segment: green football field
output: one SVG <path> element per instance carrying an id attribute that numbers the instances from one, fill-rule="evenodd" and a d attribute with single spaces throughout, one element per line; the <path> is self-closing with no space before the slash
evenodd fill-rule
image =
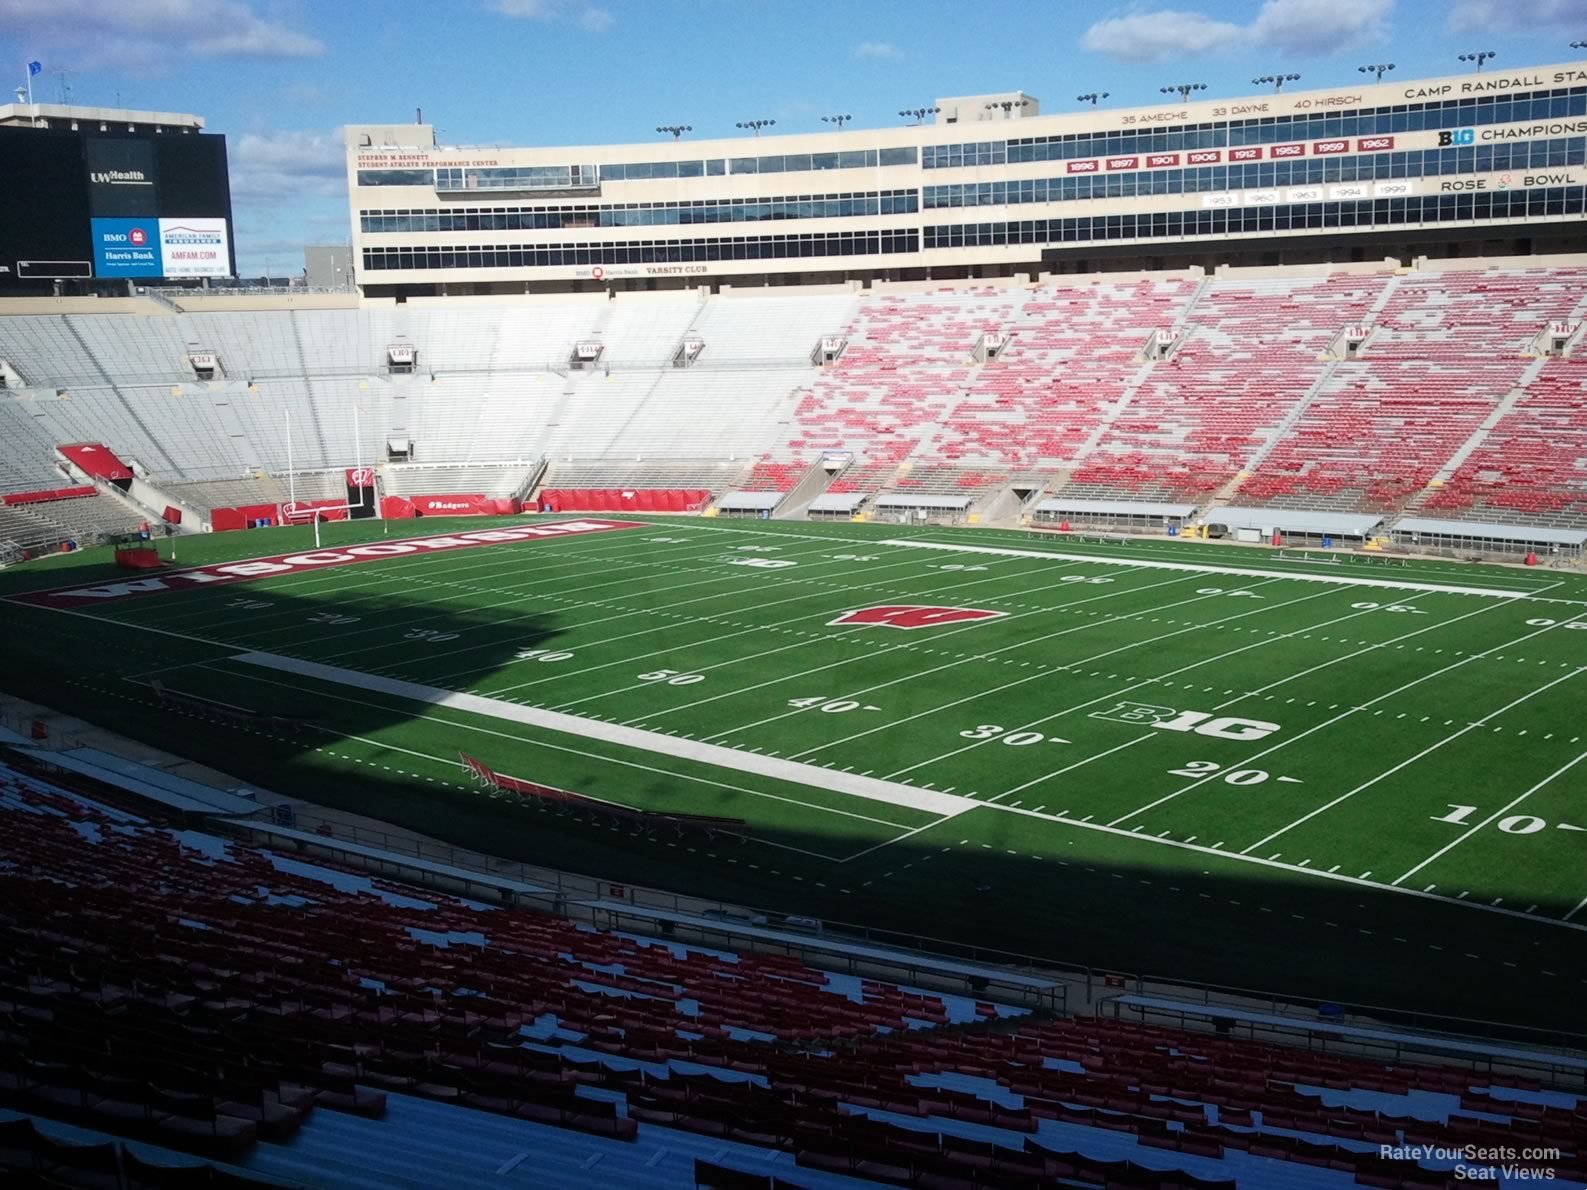
<path id="1" fill-rule="evenodd" d="M 1587 977 L 1587 582 L 1578 572 L 1342 558 L 1161 540 L 1126 544 L 979 530 L 659 517 L 520 540 L 395 549 L 407 537 L 611 520 L 567 518 L 325 527 L 323 551 L 280 571 L 138 592 L 95 551 L 0 574 L 0 596 L 57 587 L 101 593 L 1 606 L 5 686 L 282 792 L 384 818 L 473 848 L 640 884 L 1123 972 L 1260 989 L 1284 995 L 1579 1029 Z M 462 752 L 503 773 L 637 808 L 744 819 L 747 839 L 635 829 L 553 813 L 482 791 L 459 766 Z M 255 710 L 317 717 L 299 734 L 263 732 L 161 710 L 149 683 Z M 180 541 L 181 567 L 312 550 L 310 530 L 284 529 Z M 347 565 L 359 541 L 384 547 Z"/>

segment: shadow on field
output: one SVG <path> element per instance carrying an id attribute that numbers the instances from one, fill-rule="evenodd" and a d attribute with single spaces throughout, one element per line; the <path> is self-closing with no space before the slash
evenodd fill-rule
<path id="1" fill-rule="evenodd" d="M 361 644 L 383 640 L 387 667 L 439 684 L 446 669 L 483 674 L 538 665 L 518 654 L 556 644 L 554 615 L 504 621 L 511 608 L 424 603 L 426 589 L 360 595 L 350 623 L 327 623 L 327 604 L 289 590 L 239 584 L 143 599 L 136 626 L 0 603 L 0 666 L 9 690 L 303 801 L 352 811 L 500 857 L 782 914 L 796 914 L 888 933 L 875 937 L 958 953 L 1005 951 L 1107 972 L 1260 990 L 1290 1002 L 1329 1002 L 1368 1008 L 1388 1021 L 1416 1011 L 1564 1030 L 1587 1030 L 1587 932 L 1552 922 L 1574 906 L 1540 903 L 1528 914 L 1524 871 L 1496 871 L 1465 905 L 1288 871 L 982 808 L 844 863 L 814 857 L 854 855 L 871 841 L 827 834 L 815 819 L 747 840 L 633 827 L 488 796 L 470 785 L 455 760 L 460 749 L 494 762 L 489 735 L 417 719 L 413 703 L 332 684 L 305 694 L 292 676 L 224 662 L 248 648 L 379 671 L 379 660 L 336 656 Z M 678 781 L 636 769 L 629 785 L 614 784 L 611 761 L 581 753 L 571 739 L 545 773 L 497 764 L 514 775 L 600 796 L 672 795 Z M 157 704 L 147 683 L 151 675 L 178 693 L 274 718 L 275 722 Z M 724 791 L 694 795 L 691 811 L 743 815 L 743 797 Z M 65 581 L 106 581 L 106 567 L 74 571 Z M 1478 907 L 1499 896 L 1521 913 Z M 237 632 L 230 644 L 191 639 Z M 738 772 L 732 781 L 754 789 L 757 778 Z"/>

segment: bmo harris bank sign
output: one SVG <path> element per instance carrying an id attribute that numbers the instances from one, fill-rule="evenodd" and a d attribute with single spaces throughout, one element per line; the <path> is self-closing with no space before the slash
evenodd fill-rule
<path id="1" fill-rule="evenodd" d="M 229 234 L 225 218 L 194 217 L 186 218 L 94 218 L 91 224 L 95 276 L 135 278 L 228 276 L 230 272 Z"/>

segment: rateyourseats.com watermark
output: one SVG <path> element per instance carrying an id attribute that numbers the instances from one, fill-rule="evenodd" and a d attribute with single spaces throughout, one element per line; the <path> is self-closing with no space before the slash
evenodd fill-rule
<path id="1" fill-rule="evenodd" d="M 1555 1171 L 1563 1156 L 1559 1148 L 1540 1147 L 1416 1145 L 1382 1145 L 1379 1156 L 1385 1160 L 1442 1165 L 1454 1163 L 1448 1173 L 1457 1180 L 1478 1183 L 1550 1182 L 1558 1180 Z"/>

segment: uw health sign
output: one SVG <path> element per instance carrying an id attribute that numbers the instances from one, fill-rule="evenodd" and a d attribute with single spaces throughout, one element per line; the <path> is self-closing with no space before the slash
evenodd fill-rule
<path id="1" fill-rule="evenodd" d="M 115 217 L 91 220 L 94 272 L 96 277 L 158 278 L 163 277 L 223 277 L 231 274 L 228 225 L 226 219 L 210 217 L 168 218 Z"/>

